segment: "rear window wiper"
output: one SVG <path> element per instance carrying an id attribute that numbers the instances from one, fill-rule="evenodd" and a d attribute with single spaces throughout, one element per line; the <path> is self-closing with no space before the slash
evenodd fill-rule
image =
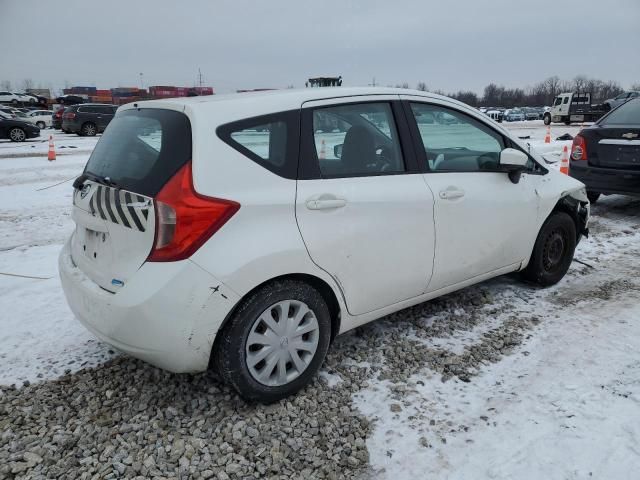
<path id="1" fill-rule="evenodd" d="M 114 182 L 111 178 L 107 176 L 103 176 L 87 172 L 85 172 L 76 179 L 73 184 L 74 188 L 80 188 L 84 184 L 85 180 L 89 179 L 101 184 L 115 188 L 119 188 L 116 182 Z"/>

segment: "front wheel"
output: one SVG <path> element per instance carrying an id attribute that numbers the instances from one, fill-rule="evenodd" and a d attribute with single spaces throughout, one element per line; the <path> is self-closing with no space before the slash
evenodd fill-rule
<path id="1" fill-rule="evenodd" d="M 266 403 L 271 403 L 291 395 L 306 385 L 318 371 L 325 357 L 331 339 L 331 325 L 329 309 L 321 294 L 307 283 L 291 280 L 273 282 L 258 290 L 242 302 L 223 330 L 213 352 L 214 364 L 225 381 L 234 387 L 244 399 Z"/>
<path id="2" fill-rule="evenodd" d="M 46 128 L 46 126 L 45 122 L 39 121 L 36 124 L 37 127 L 42 130 Z"/>
<path id="3" fill-rule="evenodd" d="M 26 137 L 26 134 L 24 130 L 18 127 L 13 127 L 9 132 L 9 137 L 11 141 L 16 142 L 21 142 L 25 141 Z"/>
<path id="4" fill-rule="evenodd" d="M 550 115 L 545 115 L 543 118 L 544 125 L 550 125 L 551 121 L 551 119 Z"/>
<path id="5" fill-rule="evenodd" d="M 576 231 L 576 226 L 573 219 L 565 212 L 555 212 L 544 223 L 537 237 L 529 264 L 522 273 L 525 279 L 546 286 L 554 285 L 562 279 L 568 270 L 573 258 L 577 240 Z"/>

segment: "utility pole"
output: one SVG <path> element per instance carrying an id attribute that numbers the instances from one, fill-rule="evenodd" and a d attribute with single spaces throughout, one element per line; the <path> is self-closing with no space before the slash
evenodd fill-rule
<path id="1" fill-rule="evenodd" d="M 372 84 L 371 82 L 370 86 L 375 87 L 377 86 L 375 75 L 372 80 Z"/>
<path id="2" fill-rule="evenodd" d="M 200 68 L 198 68 L 198 72 L 199 86 L 202 87 L 203 85 L 203 77 Z"/>
<path id="3" fill-rule="evenodd" d="M 140 81 L 140 88 L 143 89 L 144 89 L 143 80 L 143 73 L 141 72 L 139 73 Z"/>

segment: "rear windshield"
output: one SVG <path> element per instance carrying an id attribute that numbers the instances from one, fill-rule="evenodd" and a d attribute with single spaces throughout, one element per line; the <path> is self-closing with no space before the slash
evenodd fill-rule
<path id="1" fill-rule="evenodd" d="M 627 102 L 616 109 L 603 119 L 601 123 L 603 125 L 640 125 L 640 100 L 633 99 Z"/>
<path id="2" fill-rule="evenodd" d="M 191 158 L 192 147 L 190 122 L 186 115 L 177 111 L 158 109 L 133 109 L 118 113 L 110 123 L 91 155 L 85 169 L 86 173 L 109 178 L 117 187 L 148 196 L 155 196 L 167 181 Z"/>

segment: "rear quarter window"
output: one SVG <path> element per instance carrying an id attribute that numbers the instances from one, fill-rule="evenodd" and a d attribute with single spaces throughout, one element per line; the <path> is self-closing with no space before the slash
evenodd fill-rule
<path id="1" fill-rule="evenodd" d="M 293 110 L 245 119 L 220 126 L 217 130 L 218 137 L 230 146 L 251 160 L 272 172 L 285 178 L 295 179 L 297 175 L 297 167 L 299 132 L 299 111 Z"/>
<path id="2" fill-rule="evenodd" d="M 623 104 L 606 116 L 600 123 L 603 125 L 631 125 L 640 126 L 640 99 L 633 99 Z"/>

